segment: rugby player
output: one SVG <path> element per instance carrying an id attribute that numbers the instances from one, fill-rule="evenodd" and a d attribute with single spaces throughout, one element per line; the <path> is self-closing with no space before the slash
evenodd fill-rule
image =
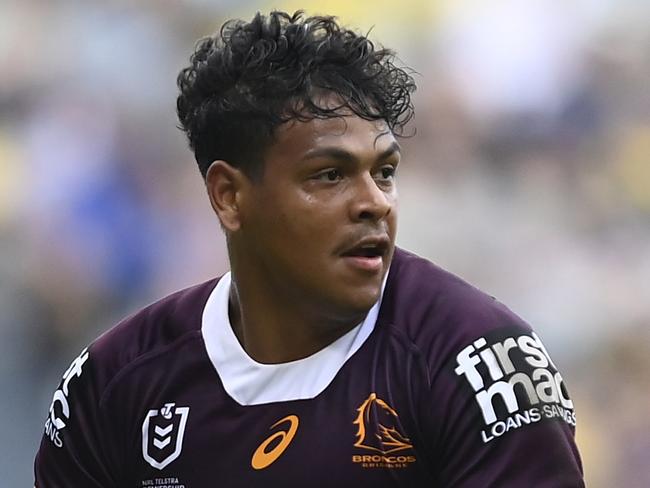
<path id="1" fill-rule="evenodd" d="M 256 15 L 250 22 L 229 21 L 216 36 L 203 40 L 179 76 L 178 114 L 204 179 L 211 204 L 227 237 L 230 273 L 169 296 L 124 320 L 90 345 L 70 365 L 53 397 L 34 468 L 37 488 L 157 488 L 357 486 L 382 487 L 584 487 L 580 458 L 574 441 L 575 413 L 566 385 L 541 340 L 526 323 L 493 298 L 420 257 L 395 247 L 397 212 L 396 171 L 401 159 L 398 138 L 413 112 L 410 96 L 416 86 L 408 71 L 394 64 L 394 52 L 374 46 L 367 38 L 340 26 L 334 18 L 272 12 L 269 16 Z"/>

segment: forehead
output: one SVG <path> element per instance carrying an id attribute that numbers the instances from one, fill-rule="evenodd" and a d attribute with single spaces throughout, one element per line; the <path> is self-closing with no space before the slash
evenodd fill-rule
<path id="1" fill-rule="evenodd" d="M 274 141 L 268 149 L 267 154 L 269 158 L 280 157 L 298 160 L 312 150 L 325 147 L 334 147 L 343 149 L 361 158 L 383 152 L 396 141 L 385 120 L 369 121 L 352 114 L 323 119 L 316 118 L 306 121 L 293 120 L 281 125 L 276 131 Z"/>

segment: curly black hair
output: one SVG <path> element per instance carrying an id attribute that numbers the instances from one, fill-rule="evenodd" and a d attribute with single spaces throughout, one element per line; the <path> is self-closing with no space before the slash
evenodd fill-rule
<path id="1" fill-rule="evenodd" d="M 367 120 L 385 120 L 390 130 L 397 135 L 403 135 L 403 128 L 413 115 L 411 97 L 415 84 L 409 70 L 395 66 L 395 53 L 389 49 L 378 48 L 366 37 L 340 26 L 333 16 L 305 17 L 301 10 L 292 15 L 274 10 L 268 17 L 257 13 L 251 22 L 232 20 L 225 23 L 218 34 L 201 40 L 190 60 L 191 65 L 180 72 L 177 81 L 180 92 L 177 101 L 177 110 L 181 129 L 185 131 L 201 172 L 205 178 L 209 165 L 216 159 L 225 160 L 251 177 L 260 176 L 264 152 L 273 139 L 274 130 L 281 124 L 293 119 L 305 120 L 340 116 L 345 109 Z M 341 103 L 337 107 L 319 105 L 321 94 L 335 93 Z"/>

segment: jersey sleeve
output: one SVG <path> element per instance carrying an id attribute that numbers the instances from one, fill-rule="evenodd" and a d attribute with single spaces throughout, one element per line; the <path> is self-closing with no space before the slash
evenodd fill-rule
<path id="1" fill-rule="evenodd" d="M 576 420 L 573 405 L 563 379 L 537 334 L 524 323 L 460 334 L 444 352 L 442 347 L 435 348 L 435 357 L 429 357 L 429 390 L 422 402 L 422 415 L 426 436 L 430 442 L 430 460 L 439 476 L 439 484 L 448 488 L 508 487 L 565 488 L 584 487 L 581 462 L 574 438 Z"/>
<path id="2" fill-rule="evenodd" d="M 91 346 L 82 351 L 65 372 L 61 381 L 53 396 L 44 428 L 44 432 L 35 462 L 35 488 L 68 488 L 73 487 L 96 488 L 110 488 L 117 487 L 113 465 L 113 453 L 112 436 L 107 417 L 100 407 L 101 388 Z"/>

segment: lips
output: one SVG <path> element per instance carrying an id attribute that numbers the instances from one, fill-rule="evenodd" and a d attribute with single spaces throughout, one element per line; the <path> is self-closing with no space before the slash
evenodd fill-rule
<path id="1" fill-rule="evenodd" d="M 373 258 L 384 257 L 388 251 L 390 244 L 389 237 L 381 235 L 383 236 L 366 237 L 361 239 L 347 247 L 341 254 L 344 257 Z"/>
<path id="2" fill-rule="evenodd" d="M 390 239 L 384 235 L 374 236 L 365 237 L 347 246 L 341 254 L 344 262 L 352 269 L 367 275 L 369 273 L 373 275 L 380 273 L 384 268 L 384 263 L 390 247 Z"/>

